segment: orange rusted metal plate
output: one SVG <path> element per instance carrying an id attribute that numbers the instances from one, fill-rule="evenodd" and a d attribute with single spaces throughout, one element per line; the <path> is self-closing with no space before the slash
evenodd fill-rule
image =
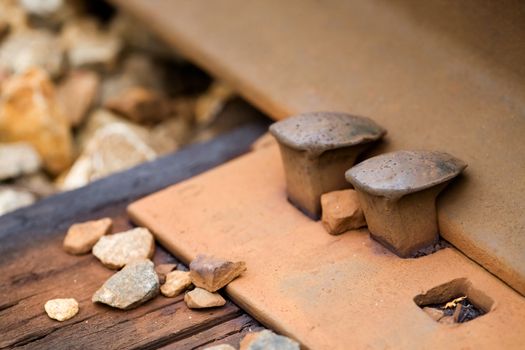
<path id="1" fill-rule="evenodd" d="M 227 286 L 226 291 L 235 302 L 269 327 L 294 338 L 310 349 L 438 349 L 442 348 L 505 349 L 519 349 L 525 342 L 522 326 L 525 322 L 525 299 L 505 284 L 453 248 L 448 248 L 418 259 L 401 259 L 370 239 L 366 230 L 348 232 L 340 236 L 333 236 L 326 233 L 320 222 L 309 219 L 287 201 L 284 189 L 285 182 L 277 147 L 271 146 L 256 151 L 206 173 L 135 202 L 128 209 L 134 221 L 151 229 L 162 244 L 188 264 L 200 252 L 236 261 L 241 259 L 247 263 L 247 272 Z M 489 313 L 467 323 L 448 325 L 436 323 L 414 303 L 414 296 L 458 278 L 467 278 L 478 292 L 476 302 L 492 305 Z"/>
<path id="2" fill-rule="evenodd" d="M 406 0 L 384 1 L 355 1 L 337 0 L 326 2 L 312 0 L 282 1 L 278 0 L 256 1 L 230 0 L 223 1 L 131 0 L 113 0 L 142 19 L 189 58 L 236 87 L 244 96 L 275 118 L 282 118 L 297 112 L 320 110 L 335 110 L 370 116 L 389 130 L 388 143 L 376 152 L 404 149 L 424 149 L 445 151 L 466 161 L 469 165 L 464 177 L 445 192 L 439 203 L 439 224 L 442 235 L 459 249 L 520 292 L 525 295 L 525 218 L 523 211 L 525 200 L 525 72 L 525 14 L 521 1 L 508 0 L 505 5 L 487 0 L 466 2 L 433 0 L 422 2 Z"/>

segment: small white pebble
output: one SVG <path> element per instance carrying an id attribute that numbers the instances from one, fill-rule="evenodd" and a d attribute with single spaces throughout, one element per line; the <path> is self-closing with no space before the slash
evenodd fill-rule
<path id="1" fill-rule="evenodd" d="M 60 321 L 64 321 L 70 319 L 78 313 L 79 309 L 78 303 L 75 299 L 71 298 L 66 298 L 64 299 L 54 299 L 50 300 L 45 303 L 44 308 L 48 316 L 53 319 Z"/>

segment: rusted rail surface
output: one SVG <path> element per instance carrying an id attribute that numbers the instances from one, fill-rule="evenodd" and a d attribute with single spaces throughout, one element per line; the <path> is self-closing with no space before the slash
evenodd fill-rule
<path id="1" fill-rule="evenodd" d="M 389 130 L 388 142 L 375 152 L 403 149 L 430 149 L 448 151 L 470 164 L 465 176 L 444 194 L 439 200 L 439 224 L 442 235 L 467 255 L 506 282 L 521 294 L 525 294 L 525 219 L 521 209 L 525 200 L 525 143 L 522 138 L 525 132 L 525 11 L 520 1 L 510 0 L 496 3 L 488 1 L 433 1 L 420 2 L 408 0 L 385 1 L 281 1 L 275 0 L 252 2 L 241 1 L 112 0 L 118 5 L 135 15 L 190 59 L 232 84 L 249 100 L 277 119 L 299 112 L 317 110 L 339 110 L 372 117 Z"/>

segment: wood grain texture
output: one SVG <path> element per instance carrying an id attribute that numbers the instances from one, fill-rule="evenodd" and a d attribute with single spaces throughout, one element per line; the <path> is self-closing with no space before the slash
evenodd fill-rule
<path id="1" fill-rule="evenodd" d="M 160 296 L 136 309 L 126 312 L 91 303 L 91 296 L 113 272 L 105 268 L 90 254 L 79 256 L 69 255 L 62 250 L 62 241 L 66 231 L 71 223 L 108 216 L 114 218 L 113 233 L 132 227 L 124 209 L 130 201 L 209 169 L 248 150 L 251 143 L 267 129 L 267 122 L 254 122 L 206 143 L 191 146 L 174 154 L 109 177 L 77 190 L 53 196 L 34 205 L 0 217 L 0 318 L 0 348 L 57 349 L 85 349 L 90 348 L 125 349 L 151 349 L 171 344 L 178 349 L 177 342 L 183 342 L 185 348 L 193 348 L 239 332 L 247 325 L 257 325 L 255 321 L 245 317 L 243 311 L 229 301 L 223 308 L 200 311 L 191 311 L 187 309 L 181 297 L 171 299 Z M 75 297 L 80 305 L 79 315 L 62 323 L 49 319 L 45 314 L 43 306 L 46 301 L 58 297 Z M 166 251 L 157 246 L 154 263 L 172 262 L 177 261 Z M 222 324 L 231 326 L 217 327 Z"/>
<path id="2" fill-rule="evenodd" d="M 214 327 L 206 330 L 174 343 L 167 345 L 160 349 L 167 350 L 179 350 L 202 349 L 212 346 L 223 344 L 229 344 L 237 346 L 247 333 L 253 331 L 258 331 L 264 329 L 254 319 L 247 315 L 244 314 L 227 322 L 221 323 Z"/>
<path id="3" fill-rule="evenodd" d="M 525 133 L 525 9 L 520 0 L 489 1 L 415 0 L 372 1 L 346 0 L 322 1 L 312 0 L 220 1 L 194 0 L 111 0 L 134 14 L 190 59 L 231 84 L 249 100 L 276 119 L 284 118 L 292 114 L 320 110 L 336 110 L 370 117 L 388 129 L 387 142 L 375 153 L 404 149 L 421 149 L 447 151 L 470 164 L 464 176 L 441 195 L 438 202 L 439 226 L 443 237 L 525 296 L 525 217 L 522 210 L 525 199 L 525 143 L 522 138 Z"/>
<path id="4" fill-rule="evenodd" d="M 177 349 L 180 341 L 188 348 L 195 348 L 201 344 L 214 341 L 242 331 L 246 325 L 257 325 L 255 321 L 247 316 L 236 306 L 229 301 L 224 307 L 214 309 L 195 311 L 188 309 L 183 300 L 183 295 L 173 298 L 158 297 L 135 309 L 128 311 L 118 310 L 91 302 L 92 295 L 114 272 L 107 269 L 90 254 L 79 256 L 68 255 L 61 250 L 62 235 L 58 235 L 39 246 L 37 250 L 28 250 L 5 268 L 0 283 L 3 290 L 7 285 L 11 293 L 3 294 L 0 316 L 1 348 L 46 349 L 74 348 L 135 349 L 153 349 L 170 344 Z M 73 318 L 62 323 L 49 319 L 43 309 L 43 304 L 51 298 L 74 297 L 80 303 L 80 312 Z M 179 262 L 158 245 L 154 259 L 155 264 Z M 116 222 L 113 232 L 117 232 L 131 228 L 127 217 L 122 214 L 114 218 Z M 22 268 L 29 272 L 19 273 Z"/>

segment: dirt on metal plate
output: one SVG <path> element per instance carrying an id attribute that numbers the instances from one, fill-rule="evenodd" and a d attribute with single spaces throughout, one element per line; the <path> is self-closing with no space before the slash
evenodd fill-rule
<path id="1" fill-rule="evenodd" d="M 457 347 L 518 349 L 525 341 L 525 335 L 516 325 L 525 323 L 525 299 L 505 284 L 453 248 L 446 248 L 417 259 L 401 259 L 370 238 L 366 230 L 351 231 L 338 236 L 328 234 L 320 222 L 311 220 L 286 200 L 285 181 L 277 146 L 269 146 L 131 204 L 128 211 L 136 222 L 149 228 L 160 242 L 187 264 L 199 254 L 210 254 L 234 261 L 246 261 L 247 270 L 242 277 L 230 283 L 225 290 L 235 302 L 263 323 L 280 333 L 293 337 L 311 349 L 348 349 L 349 345 L 355 348 L 445 348 L 453 344 Z M 433 291 L 448 290 L 451 298 L 464 291 L 486 306 L 489 312 L 482 317 L 454 326 L 438 324 L 421 310 L 413 299 L 426 291 Z"/>
<path id="2" fill-rule="evenodd" d="M 206 69 L 227 81 L 253 103 L 275 118 L 283 118 L 296 113 L 324 110 L 339 111 L 370 117 L 388 130 L 387 145 L 376 152 L 410 149 L 440 150 L 450 153 L 470 164 L 464 177 L 445 192 L 438 202 L 439 227 L 444 238 L 524 295 L 525 291 L 525 219 L 520 203 L 525 203 L 525 182 L 517 180 L 524 177 L 525 149 L 525 119 L 522 114 L 525 109 L 525 47 L 521 44 L 525 33 L 525 14 L 520 1 L 510 0 L 503 5 L 492 1 L 465 2 L 432 0 L 421 2 L 407 0 L 385 1 L 287 1 L 273 0 L 254 2 L 235 0 L 225 2 L 161 0 L 113 0 L 140 18 L 180 51 Z"/>

